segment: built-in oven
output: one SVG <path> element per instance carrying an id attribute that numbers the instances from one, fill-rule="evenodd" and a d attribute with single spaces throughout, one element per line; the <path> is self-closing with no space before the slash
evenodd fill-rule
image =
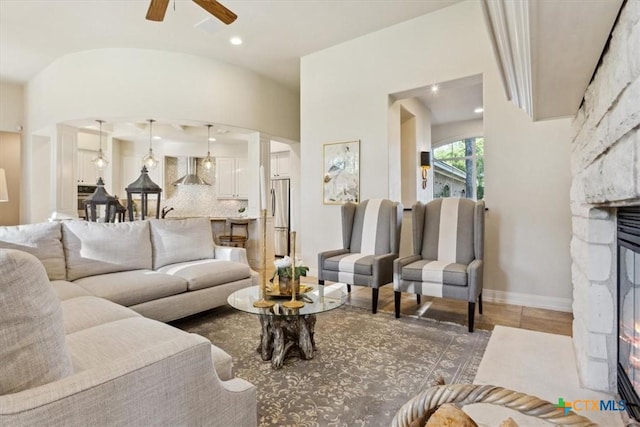
<path id="1" fill-rule="evenodd" d="M 78 205 L 77 210 L 79 218 L 86 219 L 85 211 L 83 203 L 86 198 L 92 194 L 97 189 L 96 185 L 78 185 L 77 192 L 78 196 L 77 197 L 77 201 Z"/>

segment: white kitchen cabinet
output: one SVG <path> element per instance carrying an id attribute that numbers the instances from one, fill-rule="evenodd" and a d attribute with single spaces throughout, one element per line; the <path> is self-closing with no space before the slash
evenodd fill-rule
<path id="1" fill-rule="evenodd" d="M 271 174 L 272 178 L 285 177 L 290 177 L 290 154 L 287 150 L 283 152 L 279 152 L 271 153 Z"/>
<path id="2" fill-rule="evenodd" d="M 79 148 L 77 158 L 77 173 L 76 178 L 78 184 L 87 185 L 95 185 L 100 176 L 100 172 L 93 162 L 93 160 L 97 157 L 98 153 L 97 151 L 80 149 Z"/>
<path id="3" fill-rule="evenodd" d="M 216 157 L 216 193 L 218 198 L 223 199 L 247 199 L 248 195 L 247 158 L 221 157 Z"/>

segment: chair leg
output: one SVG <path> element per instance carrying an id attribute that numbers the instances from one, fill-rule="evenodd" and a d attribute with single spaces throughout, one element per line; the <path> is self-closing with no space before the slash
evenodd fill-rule
<path id="1" fill-rule="evenodd" d="M 375 314 L 377 313 L 378 300 L 379 292 L 379 288 L 372 288 L 372 313 Z"/>
<path id="2" fill-rule="evenodd" d="M 417 304 L 421 304 L 421 296 L 420 294 L 416 294 Z"/>
<path id="3" fill-rule="evenodd" d="M 400 316 L 401 295 L 401 292 L 398 291 L 394 291 L 395 318 L 399 318 Z"/>
<path id="4" fill-rule="evenodd" d="M 468 305 L 468 317 L 469 329 L 468 327 L 469 332 L 473 332 L 474 328 L 474 324 L 475 306 L 475 302 L 469 302 Z"/>
<path id="5" fill-rule="evenodd" d="M 479 314 L 483 314 L 482 296 L 482 293 L 480 293 L 478 299 Z"/>
<path id="6" fill-rule="evenodd" d="M 348 293 L 351 293 L 351 285 L 349 284 L 347 284 L 347 289 Z"/>

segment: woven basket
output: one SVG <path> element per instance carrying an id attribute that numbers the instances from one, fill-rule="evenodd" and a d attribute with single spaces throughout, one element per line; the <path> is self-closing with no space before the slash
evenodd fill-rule
<path id="1" fill-rule="evenodd" d="M 395 416 L 392 422 L 392 427 L 408 427 L 411 422 L 443 404 L 452 403 L 462 406 L 475 403 L 486 403 L 503 406 L 518 411 L 523 414 L 536 417 L 557 425 L 577 427 L 595 426 L 597 425 L 587 418 L 570 411 L 566 414 L 551 403 L 530 395 L 491 385 L 451 384 L 430 387 L 417 395 L 402 406 Z"/>

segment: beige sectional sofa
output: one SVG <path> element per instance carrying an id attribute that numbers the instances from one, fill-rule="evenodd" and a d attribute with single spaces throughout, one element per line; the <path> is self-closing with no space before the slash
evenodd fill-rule
<path id="1" fill-rule="evenodd" d="M 249 269 L 244 249 L 214 246 L 208 219 L 154 220 L 109 224 L 69 221 L 0 228 L 0 328 L 0 425 L 243 425 L 256 425 L 256 390 L 250 383 L 233 377 L 231 357 L 204 338 L 161 323 L 183 317 L 224 304 L 228 295 L 237 289 L 252 285 L 258 276 Z"/>

